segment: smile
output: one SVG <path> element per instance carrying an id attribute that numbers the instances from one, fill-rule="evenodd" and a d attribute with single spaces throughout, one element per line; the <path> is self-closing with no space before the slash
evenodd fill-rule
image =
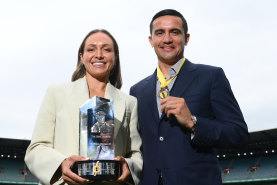
<path id="1" fill-rule="evenodd" d="M 103 62 L 93 62 L 92 65 L 97 66 L 105 65 L 107 63 Z"/>
<path id="2" fill-rule="evenodd" d="M 168 51 L 175 49 L 174 48 L 173 46 L 167 46 L 165 47 L 159 47 L 163 50 Z"/>

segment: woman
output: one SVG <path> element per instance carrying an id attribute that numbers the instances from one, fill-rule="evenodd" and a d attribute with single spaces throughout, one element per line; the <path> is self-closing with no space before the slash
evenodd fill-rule
<path id="1" fill-rule="evenodd" d="M 115 160 L 120 161 L 122 168 L 122 175 L 117 179 L 117 183 L 123 184 L 127 181 L 131 181 L 135 184 L 139 184 L 139 178 L 142 168 L 142 160 L 140 151 L 141 141 L 137 128 L 137 102 L 135 98 L 125 94 L 119 90 L 122 86 L 118 45 L 112 35 L 107 30 L 92 30 L 84 39 L 79 49 L 77 68 L 73 74 L 71 83 L 54 85 L 49 86 L 40 110 L 31 143 L 26 152 L 25 161 L 31 172 L 39 179 L 42 184 L 60 184 L 65 182 L 71 184 L 78 184 L 87 182 L 87 180 L 78 176 L 71 171 L 71 168 L 76 161 L 85 160 L 87 159 L 78 155 L 79 147 L 79 107 L 89 99 L 95 96 L 103 97 L 114 101 L 114 119 L 115 129 L 114 133 L 115 143 Z M 93 184 L 112 184 L 112 182 L 96 182 Z"/>

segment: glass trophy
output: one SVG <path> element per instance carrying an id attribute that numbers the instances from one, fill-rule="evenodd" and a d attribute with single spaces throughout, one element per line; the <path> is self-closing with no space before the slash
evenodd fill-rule
<path id="1" fill-rule="evenodd" d="M 80 107 L 79 116 L 79 155 L 89 158 L 89 160 L 76 162 L 73 168 L 73 172 L 84 178 L 91 180 L 115 180 L 119 177 L 120 173 L 120 165 L 118 161 L 114 161 L 115 156 L 114 135 L 114 108 L 113 101 L 100 97 L 94 96 L 92 99 L 88 100 L 85 104 Z"/>

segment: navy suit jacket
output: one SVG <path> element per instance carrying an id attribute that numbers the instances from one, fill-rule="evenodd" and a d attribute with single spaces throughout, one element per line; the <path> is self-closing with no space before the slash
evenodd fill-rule
<path id="1" fill-rule="evenodd" d="M 164 185 L 217 185 L 221 184 L 221 174 L 215 148 L 226 148 L 243 147 L 248 141 L 249 137 L 248 130 L 241 111 L 237 102 L 233 94 L 229 83 L 222 69 L 218 67 L 191 63 L 187 58 L 179 73 L 170 94 L 171 96 L 184 98 L 191 113 L 197 117 L 197 128 L 195 134 L 192 140 L 190 132 L 179 124 L 174 116 L 168 119 L 164 113 L 159 118 L 156 100 L 156 86 L 157 76 L 155 70 L 154 74 L 144 79 L 131 87 L 130 94 L 138 98 L 138 107 L 139 127 L 142 140 L 142 148 L 144 165 L 142 185 L 157 185 L 159 176 L 157 170 L 161 171 Z M 159 139 L 162 135 L 163 140 Z"/>

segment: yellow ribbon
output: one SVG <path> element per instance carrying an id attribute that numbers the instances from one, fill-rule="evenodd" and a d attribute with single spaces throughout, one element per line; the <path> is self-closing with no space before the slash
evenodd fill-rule
<path id="1" fill-rule="evenodd" d="M 163 74 L 160 69 L 158 65 L 157 69 L 157 76 L 161 84 L 161 86 L 159 87 L 164 88 L 178 75 L 178 74 L 181 68 L 185 61 L 185 57 L 182 61 L 180 66 L 178 70 L 174 76 L 168 80 L 166 81 Z"/>
<path id="2" fill-rule="evenodd" d="M 98 175 L 96 174 L 99 173 L 100 173 L 101 169 L 100 165 L 99 167 L 99 162 L 98 160 L 96 164 L 93 168 L 94 176 Z"/>

